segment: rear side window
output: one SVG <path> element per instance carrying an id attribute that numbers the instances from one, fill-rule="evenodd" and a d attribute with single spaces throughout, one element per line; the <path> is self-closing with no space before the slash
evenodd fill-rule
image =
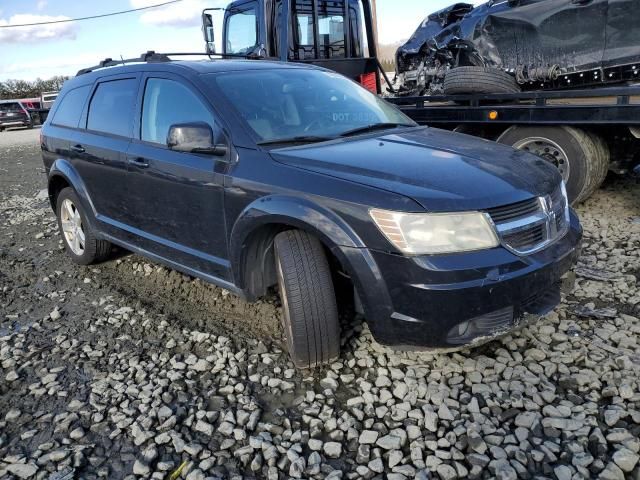
<path id="1" fill-rule="evenodd" d="M 91 86 L 87 85 L 69 91 L 62 99 L 58 107 L 52 122 L 55 125 L 70 127 L 75 128 L 77 127 Z"/>
<path id="2" fill-rule="evenodd" d="M 92 98 L 89 108 L 87 124 L 87 129 L 94 131 L 116 135 L 130 137 L 132 130 L 134 103 L 136 99 L 138 81 L 135 79 L 124 79 L 104 82 L 99 84 Z"/>
<path id="3" fill-rule="evenodd" d="M 171 126 L 176 124 L 196 122 L 205 122 L 213 128 L 214 124 L 213 116 L 199 98 L 185 86 L 176 81 L 165 79 L 150 78 L 146 84 L 143 104 L 141 137 L 143 141 L 166 145 L 168 131 Z"/>

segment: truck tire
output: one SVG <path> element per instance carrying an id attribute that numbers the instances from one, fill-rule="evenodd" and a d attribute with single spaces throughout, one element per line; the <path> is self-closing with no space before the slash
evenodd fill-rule
<path id="1" fill-rule="evenodd" d="M 609 151 L 605 142 L 598 136 L 577 128 L 565 126 L 537 127 L 521 126 L 517 125 L 509 128 L 498 138 L 497 142 L 513 146 L 518 149 L 526 150 L 543 158 L 556 166 L 559 170 L 566 184 L 570 204 L 576 204 L 585 200 L 601 185 L 605 178 L 609 167 Z"/>
<path id="2" fill-rule="evenodd" d="M 112 246 L 110 242 L 96 238 L 78 197 L 72 187 L 66 187 L 58 195 L 56 205 L 56 214 L 60 231 L 66 251 L 74 263 L 82 265 L 88 265 L 105 260 L 111 254 Z"/>
<path id="3" fill-rule="evenodd" d="M 275 239 L 275 261 L 283 312 L 282 319 L 283 328 L 292 360 L 296 367 L 303 369 L 311 368 L 334 361 L 340 354 L 340 334 L 338 312 L 335 293 L 329 265 L 321 244 L 316 238 L 305 232 L 298 230 L 290 230 L 278 234 Z"/>
<path id="4" fill-rule="evenodd" d="M 507 94 L 518 93 L 521 91 L 514 77 L 502 70 L 496 68 L 471 66 L 455 67 L 446 73 L 444 84 L 444 91 L 446 95 L 465 94 Z"/>

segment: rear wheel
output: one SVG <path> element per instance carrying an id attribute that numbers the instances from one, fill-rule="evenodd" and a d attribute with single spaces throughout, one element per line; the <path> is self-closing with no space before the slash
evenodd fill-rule
<path id="1" fill-rule="evenodd" d="M 556 166 L 567 186 L 568 197 L 571 203 L 578 203 L 587 199 L 603 182 L 608 171 L 609 163 L 609 151 L 605 142 L 598 136 L 577 128 L 569 127 L 539 127 L 513 126 L 508 129 L 498 138 L 498 142 L 535 154 Z"/>
<path id="2" fill-rule="evenodd" d="M 96 239 L 78 197 L 72 188 L 67 187 L 60 192 L 57 198 L 57 205 L 56 210 L 59 227 L 67 253 L 76 264 L 87 265 L 104 260 L 109 256 L 112 246 L 108 241 Z"/>
<path id="3" fill-rule="evenodd" d="M 314 237 L 305 232 L 297 230 L 290 230 L 278 234 L 275 239 L 276 269 L 283 311 L 282 322 L 290 354 L 294 364 L 299 368 L 311 368 L 331 362 L 339 356 L 340 345 L 339 321 L 335 294 L 329 264 L 320 242 Z"/>
<path id="4" fill-rule="evenodd" d="M 517 93 L 521 91 L 514 77 L 502 70 L 496 68 L 471 66 L 455 67 L 446 73 L 444 84 L 444 92 L 449 95 L 462 94 L 502 94 Z"/>

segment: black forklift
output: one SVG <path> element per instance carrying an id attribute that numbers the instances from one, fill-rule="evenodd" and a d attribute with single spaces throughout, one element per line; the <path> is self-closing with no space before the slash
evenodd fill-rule
<path id="1" fill-rule="evenodd" d="M 215 8 L 205 9 L 201 15 L 207 54 L 224 58 L 241 57 L 255 59 L 275 59 L 286 62 L 297 62 L 317 65 L 340 73 L 356 81 L 374 93 L 381 93 L 381 82 L 379 73 L 386 77 L 378 61 L 374 9 L 370 0 L 236 0 L 223 9 Z M 213 12 L 223 10 L 224 14 L 221 51 L 216 50 L 214 38 Z"/>

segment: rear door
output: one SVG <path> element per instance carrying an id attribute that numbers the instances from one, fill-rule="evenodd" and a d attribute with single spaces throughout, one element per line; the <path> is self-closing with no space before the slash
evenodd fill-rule
<path id="1" fill-rule="evenodd" d="M 608 0 L 522 0 L 507 7 L 504 2 L 496 3 L 486 22 L 486 27 L 490 37 L 495 43 L 504 68 L 514 69 L 520 66 L 529 66 L 541 67 L 557 65 L 569 72 L 600 67 L 602 62 L 605 45 L 605 35 Z"/>
<path id="2" fill-rule="evenodd" d="M 604 62 L 604 66 L 608 67 L 628 64 L 632 64 L 640 62 L 640 0 L 609 0 L 609 9 L 606 33 L 606 46 Z M 636 69 L 628 69 L 629 78 L 637 78 L 638 74 L 634 74 L 633 70 L 638 71 L 637 67 Z"/>
<path id="3" fill-rule="evenodd" d="M 223 190 L 223 173 L 229 165 L 225 157 L 177 152 L 167 148 L 167 136 L 170 126 L 183 123 L 204 122 L 210 125 L 219 143 L 223 143 L 215 117 L 204 96 L 189 82 L 180 76 L 154 73 L 144 77 L 140 111 L 140 124 L 136 131 L 136 137 L 128 152 L 129 171 L 127 183 L 129 187 L 128 210 L 136 243 L 139 247 L 170 260 L 224 280 L 230 280 L 224 219 Z"/>
<path id="4" fill-rule="evenodd" d="M 123 227 L 130 219 L 125 183 L 127 170 L 126 153 L 132 136 L 135 102 L 137 97 L 140 74 L 128 74 L 102 78 L 95 84 L 87 107 L 81 120 L 81 126 L 84 130 L 75 130 L 70 137 L 70 153 L 73 163 L 87 187 L 98 220 L 104 223 L 104 231 L 119 236 Z"/>

